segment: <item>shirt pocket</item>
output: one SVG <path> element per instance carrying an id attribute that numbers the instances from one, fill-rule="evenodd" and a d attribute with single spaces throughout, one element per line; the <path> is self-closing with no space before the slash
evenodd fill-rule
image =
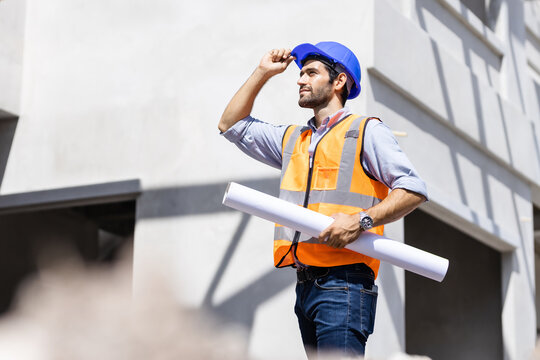
<path id="1" fill-rule="evenodd" d="M 335 190 L 337 186 L 337 180 L 339 171 L 339 167 L 316 167 L 313 182 L 313 190 Z"/>

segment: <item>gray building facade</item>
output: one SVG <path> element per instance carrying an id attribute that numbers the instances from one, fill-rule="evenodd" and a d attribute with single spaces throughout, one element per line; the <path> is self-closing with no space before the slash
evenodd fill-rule
<path id="1" fill-rule="evenodd" d="M 72 243 L 88 261 L 112 261 L 120 244 L 133 243 L 133 279 L 135 296 L 149 287 L 144 276 L 150 269 L 161 272 L 174 287 L 180 304 L 208 310 L 231 324 L 239 324 L 248 334 L 248 353 L 256 359 L 305 358 L 293 310 L 295 275 L 291 269 L 277 270 L 272 267 L 272 224 L 222 207 L 221 198 L 230 180 L 276 195 L 280 173 L 246 157 L 219 135 L 216 124 L 229 99 L 253 70 L 266 50 L 328 40 L 343 42 L 358 55 L 362 68 L 362 94 L 347 104 L 354 112 L 379 117 L 393 129 L 399 142 L 427 184 L 430 200 L 405 218 L 386 227 L 387 236 L 451 259 L 446 280 L 440 284 L 383 263 L 377 282 L 380 290 L 375 332 L 368 342 L 367 357 L 384 358 L 398 351 L 426 355 L 436 359 L 528 359 L 534 348 L 538 332 L 536 279 L 540 273 L 540 257 L 535 250 L 540 234 L 540 0 L 470 0 L 212 1 L 178 1 L 0 0 L 0 291 L 0 311 L 9 311 L 11 297 L 21 279 L 35 268 L 34 248 L 57 242 Z M 252 115 L 270 123 L 303 124 L 312 114 L 297 106 L 297 68 L 292 65 L 263 88 Z"/>

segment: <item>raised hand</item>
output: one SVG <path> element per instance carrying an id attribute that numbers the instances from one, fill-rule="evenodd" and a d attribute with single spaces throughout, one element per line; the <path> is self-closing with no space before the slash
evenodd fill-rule
<path id="1" fill-rule="evenodd" d="M 217 126 L 221 132 L 225 132 L 236 123 L 250 114 L 256 97 L 263 86 L 271 77 L 277 74 L 282 73 L 295 58 L 291 54 L 291 49 L 273 49 L 265 54 L 261 60 L 259 65 L 244 84 L 233 97 L 227 106 Z"/>
<path id="2" fill-rule="evenodd" d="M 291 49 L 273 49 L 265 54 L 261 60 L 258 68 L 268 77 L 270 77 L 283 72 L 288 66 L 295 58 L 291 54 Z"/>

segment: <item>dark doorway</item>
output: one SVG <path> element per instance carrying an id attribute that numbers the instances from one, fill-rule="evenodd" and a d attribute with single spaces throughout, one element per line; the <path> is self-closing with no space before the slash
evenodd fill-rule
<path id="1" fill-rule="evenodd" d="M 0 110 L 0 188 L 2 183 L 10 152 L 14 137 L 18 121 L 18 118 L 15 116 Z"/>
<path id="2" fill-rule="evenodd" d="M 0 315 L 8 311 L 18 286 L 24 278 L 36 270 L 40 260 L 44 256 L 75 256 L 87 264 L 102 264 L 114 262 L 125 245 L 132 246 L 135 221 L 135 212 L 136 200 L 69 207 L 51 210 L 44 210 L 0 215 Z"/>
<path id="3" fill-rule="evenodd" d="M 426 355 L 435 360 L 453 360 L 457 359 L 492 360 L 503 359 L 501 314 L 502 310 L 501 269 L 501 257 L 500 253 L 426 213 L 417 210 L 405 218 L 405 237 L 406 243 L 449 259 L 450 263 L 449 270 L 443 282 L 439 283 L 409 272 L 405 275 L 406 321 L 406 353 Z"/>

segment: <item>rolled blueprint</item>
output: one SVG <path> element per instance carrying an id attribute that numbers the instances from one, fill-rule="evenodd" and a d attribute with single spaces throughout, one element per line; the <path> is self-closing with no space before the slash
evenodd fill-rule
<path id="1" fill-rule="evenodd" d="M 313 237 L 317 236 L 335 220 L 330 217 L 258 191 L 233 182 L 228 185 L 223 200 L 223 204 L 243 212 L 277 223 Z M 446 259 L 400 242 L 394 241 L 370 232 L 364 232 L 357 240 L 345 247 L 348 249 L 381 260 L 423 276 L 440 282 L 444 279 L 450 262 Z"/>

